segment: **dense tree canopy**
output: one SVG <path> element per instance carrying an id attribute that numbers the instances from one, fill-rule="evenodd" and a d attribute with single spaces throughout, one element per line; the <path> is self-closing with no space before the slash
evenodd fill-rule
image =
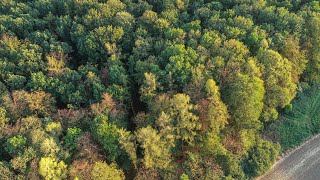
<path id="1" fill-rule="evenodd" d="M 151 1 L 115 0 L 0 0 L 0 143 L 0 179 L 185 179 L 250 179 L 267 171 L 279 154 L 280 146 L 262 137 L 261 131 L 276 119 L 283 110 L 289 108 L 299 88 L 304 84 L 314 85 L 320 83 L 320 3 L 316 0 L 299 1 L 293 0 L 158 0 Z"/>

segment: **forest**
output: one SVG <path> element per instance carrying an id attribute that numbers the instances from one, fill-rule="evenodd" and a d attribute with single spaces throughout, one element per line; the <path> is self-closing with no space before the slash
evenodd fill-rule
<path id="1" fill-rule="evenodd" d="M 320 2 L 316 0 L 0 0 L 0 179 L 7 180 L 60 180 L 64 179 L 81 180 L 171 180 L 252 179 L 268 171 L 282 151 L 294 146 L 312 133 L 320 132 L 320 121 L 313 121 L 307 126 L 313 130 L 305 130 L 305 123 L 284 117 L 311 113 L 320 119 L 313 108 L 320 106 L 319 89 L 312 88 L 320 84 Z M 299 101 L 305 90 L 318 97 Z M 310 101 L 314 104 L 312 111 L 304 111 Z M 289 132 L 298 134 L 285 136 Z"/>

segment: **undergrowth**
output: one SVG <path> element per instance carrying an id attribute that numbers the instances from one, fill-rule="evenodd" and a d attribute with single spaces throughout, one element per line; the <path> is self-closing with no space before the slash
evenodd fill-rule
<path id="1" fill-rule="evenodd" d="M 297 95 L 296 99 L 292 102 L 292 107 L 288 107 L 284 109 L 284 111 L 276 122 L 269 125 L 269 126 L 266 130 L 266 136 L 276 142 L 279 142 L 282 148 L 283 153 L 284 152 L 289 149 L 293 148 L 304 142 L 307 138 L 320 132 L 320 86 L 310 86 L 301 84 L 301 90 Z"/>

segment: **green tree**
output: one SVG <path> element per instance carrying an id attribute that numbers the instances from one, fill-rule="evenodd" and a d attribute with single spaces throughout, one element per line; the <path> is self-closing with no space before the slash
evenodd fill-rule
<path id="1" fill-rule="evenodd" d="M 71 150 L 72 151 L 76 149 L 77 147 L 77 143 L 78 139 L 81 135 L 82 134 L 82 130 L 80 128 L 76 128 L 76 127 L 74 128 L 69 128 L 67 129 L 67 133 L 65 137 L 65 146 Z"/>
<path id="2" fill-rule="evenodd" d="M 171 109 L 170 114 L 174 121 L 173 123 L 175 124 L 177 136 L 183 141 L 188 143 L 189 144 L 193 144 L 195 136 L 197 135 L 197 130 L 200 130 L 200 125 L 196 122 L 198 121 L 198 117 L 192 113 L 192 110 L 194 110 L 194 106 L 188 101 L 190 101 L 190 97 L 184 94 L 175 94 L 170 101 Z"/>
<path id="3" fill-rule="evenodd" d="M 208 132 L 215 134 L 219 133 L 228 123 L 229 114 L 228 113 L 227 106 L 221 101 L 220 96 L 219 88 L 216 84 L 216 82 L 212 79 L 208 79 L 205 85 L 205 90 L 207 93 L 208 98 L 206 99 L 210 102 L 207 103 L 209 103 L 205 112 L 204 117 L 208 124 L 202 126 L 205 127 L 210 127 L 210 131 Z M 198 106 L 198 111 L 200 110 Z"/>
<path id="4" fill-rule="evenodd" d="M 40 149 L 41 153 L 45 155 L 45 156 L 52 157 L 56 157 L 60 151 L 61 149 L 61 148 L 57 142 L 57 139 L 54 139 L 53 137 L 49 137 L 44 139 L 43 140 L 40 144 Z"/>
<path id="5" fill-rule="evenodd" d="M 247 173 L 253 176 L 257 176 L 262 174 L 268 170 L 276 160 L 280 152 L 280 148 L 279 144 L 273 144 L 273 143 L 266 140 L 259 140 L 255 146 L 249 151 L 249 155 L 247 161 L 247 165 L 246 169 Z"/>
<path id="6" fill-rule="evenodd" d="M 296 85 L 292 80 L 292 66 L 288 59 L 284 58 L 278 53 L 272 50 L 263 50 L 259 52 L 257 57 L 258 61 L 263 65 L 262 70 L 262 78 L 264 81 L 264 86 L 266 94 L 264 100 L 264 105 L 262 117 L 264 121 L 274 120 L 278 117 L 278 113 L 276 109 L 278 107 L 284 108 L 286 105 L 290 104 L 291 100 L 295 97 L 296 91 Z"/>
<path id="7" fill-rule="evenodd" d="M 227 106 L 223 103 L 220 97 L 219 87 L 218 87 L 213 79 L 208 79 L 205 85 L 205 90 L 207 98 L 200 100 L 197 105 L 197 110 L 199 114 L 199 123 L 201 123 L 201 129 L 200 133 L 204 135 L 200 136 L 201 143 L 203 147 L 201 150 L 203 154 L 216 155 L 226 151 L 221 142 L 221 132 L 229 122 L 228 121 L 230 116 L 228 112 Z"/>
<path id="8" fill-rule="evenodd" d="M 144 74 L 145 78 L 143 85 L 140 88 L 140 92 L 141 96 L 140 99 L 145 102 L 148 103 L 152 103 L 152 100 L 153 98 L 156 94 L 157 84 L 157 80 L 155 75 L 151 73 L 146 73 Z"/>
<path id="9" fill-rule="evenodd" d="M 245 175 L 240 165 L 240 161 L 236 158 L 236 156 L 228 152 L 229 153 L 227 153 L 223 155 L 219 155 L 217 158 L 217 162 L 223 167 L 226 177 L 232 179 L 244 179 Z"/>
<path id="10" fill-rule="evenodd" d="M 27 163 L 31 160 L 36 157 L 36 151 L 31 147 L 25 149 L 23 154 L 19 156 L 14 157 L 10 162 L 11 167 L 16 171 L 21 173 L 24 174 L 27 172 L 28 165 Z"/>
<path id="11" fill-rule="evenodd" d="M 42 71 L 45 69 L 45 65 L 44 60 L 43 62 L 41 58 L 42 56 L 42 51 L 40 47 L 40 46 L 31 43 L 27 41 L 19 41 L 17 37 L 13 36 L 5 35 L 1 35 L 1 39 L 0 46 L 1 48 L 0 53 L 1 61 L 9 61 L 13 69 L 9 70 L 11 69 L 6 68 L 2 75 L 3 76 L 9 75 L 10 74 L 14 74 L 22 76 L 27 76 L 31 73 Z"/>
<path id="12" fill-rule="evenodd" d="M 182 165 L 182 167 L 184 171 L 187 178 L 190 177 L 197 179 L 220 179 L 223 173 L 220 166 L 215 161 L 214 157 L 204 157 L 197 153 L 187 152 L 186 153 L 187 155 L 186 160 Z"/>
<path id="13" fill-rule="evenodd" d="M 156 123 L 159 133 L 164 141 L 166 141 L 167 145 L 165 146 L 170 147 L 174 147 L 175 145 L 175 141 L 177 137 L 175 135 L 175 127 L 173 127 L 173 120 L 171 116 L 163 112 L 162 111 L 160 115 L 157 119 L 155 123 Z"/>
<path id="14" fill-rule="evenodd" d="M 166 169 L 171 161 L 170 147 L 168 147 L 166 141 L 163 140 L 156 130 L 149 126 L 148 127 L 139 129 L 136 133 L 136 137 L 138 142 L 143 150 L 143 156 L 144 154 L 143 161 L 142 161 L 145 167 L 148 168 Z"/>
<path id="15" fill-rule="evenodd" d="M 108 123 L 108 117 L 103 115 L 100 115 L 94 119 L 93 131 L 96 137 L 96 138 L 108 155 L 108 159 L 111 161 L 115 161 L 123 152 L 119 151 L 120 147 L 119 142 L 119 138 L 118 127 L 112 123 Z"/>
<path id="16" fill-rule="evenodd" d="M 108 165 L 107 163 L 99 161 L 98 161 L 94 163 L 91 173 L 91 178 L 95 180 L 124 180 L 125 178 L 124 174 L 122 171 L 122 170 L 117 169 L 116 165 L 114 164 Z"/>
<path id="17" fill-rule="evenodd" d="M 26 137 L 20 136 L 22 135 L 19 135 L 9 138 L 5 144 L 5 149 L 9 154 L 13 155 L 17 155 L 22 154 L 24 149 L 27 145 L 27 141 Z"/>
<path id="18" fill-rule="evenodd" d="M 319 61 L 320 53 L 320 45 L 319 47 L 320 41 L 319 37 L 320 31 L 320 22 L 319 13 L 313 13 L 309 16 L 311 17 L 306 18 L 306 32 L 307 36 L 306 38 L 307 44 L 306 49 L 307 47 L 308 54 L 307 56 L 309 60 L 304 77 L 306 80 L 312 83 L 316 83 L 320 82 L 320 78 L 319 74 L 320 70 L 320 65 Z"/>
<path id="19" fill-rule="evenodd" d="M 204 87 L 207 79 L 209 75 L 208 71 L 206 70 L 205 66 L 201 65 L 199 65 L 191 69 L 191 79 L 188 85 L 183 89 L 185 94 L 189 95 L 192 101 L 197 101 L 205 96 L 203 92 Z"/>
<path id="20" fill-rule="evenodd" d="M 63 130 L 60 122 L 50 122 L 46 125 L 45 129 L 47 132 L 53 136 L 58 137 L 62 134 L 62 130 Z"/>
<path id="21" fill-rule="evenodd" d="M 7 112 L 5 108 L 1 107 L 0 108 L 0 127 L 3 128 L 9 121 L 9 120 L 6 116 Z"/>
<path id="22" fill-rule="evenodd" d="M 263 82 L 260 78 L 256 77 L 252 77 L 248 75 L 238 74 L 228 86 L 225 92 L 224 97 L 229 108 L 231 116 L 237 128 L 256 129 L 260 127 L 260 123 L 259 118 L 262 111 L 264 95 L 265 91 L 263 86 Z"/>
<path id="23" fill-rule="evenodd" d="M 189 47 L 187 48 L 183 45 L 179 44 L 168 47 L 161 54 L 163 60 L 162 64 L 166 64 L 166 70 L 169 75 L 170 72 L 173 76 L 173 77 L 177 84 L 183 87 L 184 86 L 190 81 L 191 75 L 191 71 L 192 67 L 199 63 L 198 60 L 198 55 L 195 50 Z"/>
<path id="24" fill-rule="evenodd" d="M 304 71 L 306 67 L 308 61 L 306 58 L 306 56 L 305 51 L 301 50 L 298 39 L 297 39 L 293 37 L 289 37 L 286 41 L 283 48 L 280 51 L 284 58 L 286 58 L 291 62 L 292 66 L 292 79 L 295 83 L 299 82 L 300 76 Z"/>
<path id="25" fill-rule="evenodd" d="M 137 168 L 137 165 L 138 161 L 136 149 L 137 149 L 137 145 L 135 141 L 136 141 L 135 136 L 128 131 L 126 131 L 123 129 L 119 129 L 119 144 L 120 144 L 122 149 L 126 151 L 126 152 L 129 156 L 135 168 Z"/>
<path id="26" fill-rule="evenodd" d="M 12 74 L 8 74 L 6 80 L 5 79 L 6 85 L 7 83 L 9 87 L 12 91 L 13 90 L 23 89 L 25 84 L 26 84 L 27 80 L 25 76 L 18 75 Z"/>
<path id="27" fill-rule="evenodd" d="M 88 33 L 89 34 L 82 38 L 79 38 L 78 47 L 80 54 L 85 56 L 88 57 L 89 61 L 96 63 L 103 60 L 106 56 L 114 54 L 117 50 L 116 43 L 120 41 L 123 36 L 124 32 L 122 28 L 120 27 L 106 26 L 104 27 L 100 27 L 96 28 Z"/>
<path id="28" fill-rule="evenodd" d="M 40 159 L 39 166 L 39 173 L 44 179 L 48 180 L 63 179 L 67 178 L 67 166 L 64 162 L 52 157 L 43 157 Z"/>

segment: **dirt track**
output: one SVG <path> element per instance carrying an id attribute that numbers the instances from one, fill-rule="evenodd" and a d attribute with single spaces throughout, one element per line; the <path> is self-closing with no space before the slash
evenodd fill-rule
<path id="1" fill-rule="evenodd" d="M 302 145 L 297 149 L 293 151 L 287 155 L 275 164 L 270 172 L 256 180 L 320 180 L 320 136 L 319 134 Z"/>

